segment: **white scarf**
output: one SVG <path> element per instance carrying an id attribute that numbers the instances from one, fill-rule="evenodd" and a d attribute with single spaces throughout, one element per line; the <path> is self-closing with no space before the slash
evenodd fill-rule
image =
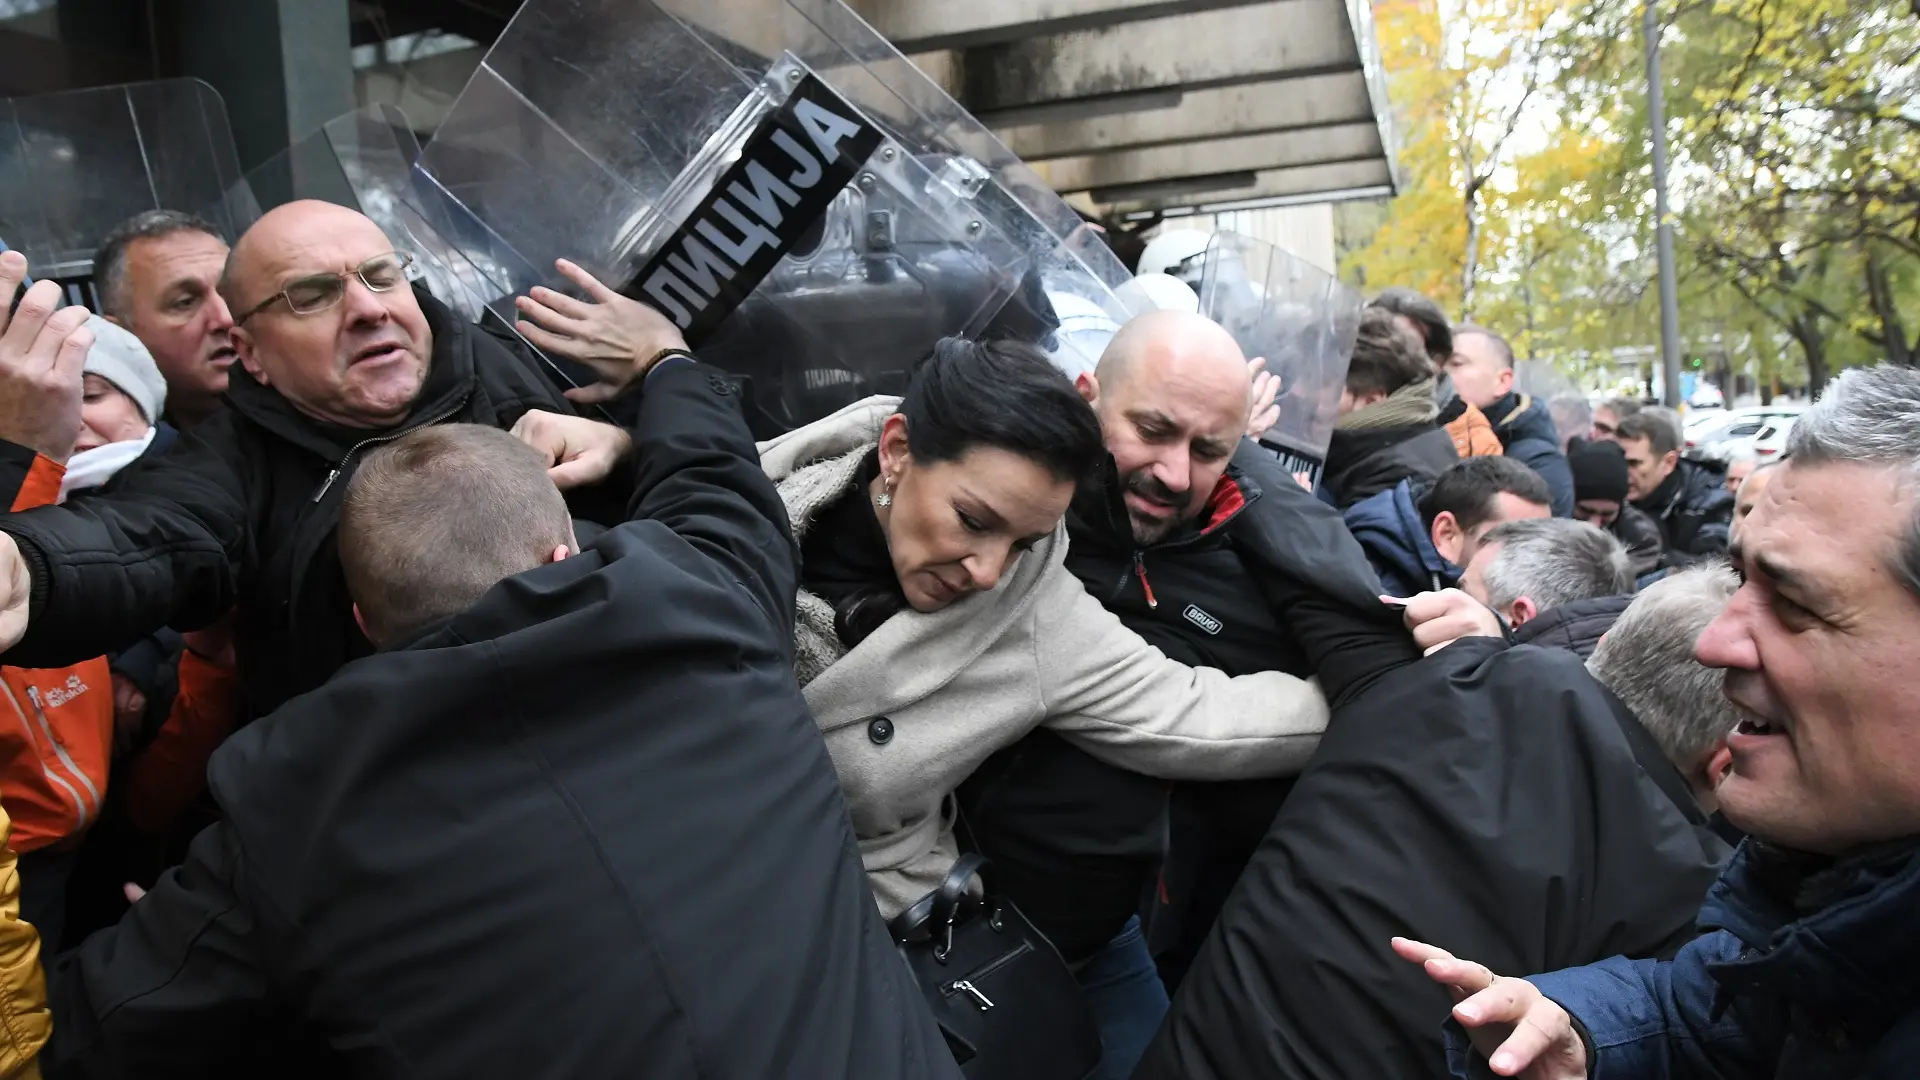
<path id="1" fill-rule="evenodd" d="M 143 438 L 107 444 L 74 454 L 67 461 L 58 500 L 63 503 L 72 492 L 101 486 L 121 470 L 144 454 L 156 435 L 157 428 L 151 426 Z"/>

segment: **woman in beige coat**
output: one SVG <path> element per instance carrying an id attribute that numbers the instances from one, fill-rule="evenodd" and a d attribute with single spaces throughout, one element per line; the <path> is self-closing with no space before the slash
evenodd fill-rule
<path id="1" fill-rule="evenodd" d="M 874 894 L 889 919 L 936 886 L 957 858 L 950 795 L 988 756 L 1044 725 L 1112 764 L 1166 779 L 1214 780 L 1290 774 L 1301 769 L 1325 727 L 1328 707 L 1315 684 L 1276 672 L 1234 678 L 1172 662 L 1102 607 L 1067 569 L 1064 515 L 1076 485 L 1106 454 L 1097 418 L 1066 379 L 1029 345 L 946 340 L 918 370 L 905 398 L 872 397 L 761 446 L 762 464 L 778 484 L 803 554 L 796 646 L 798 675 L 841 778 Z"/>

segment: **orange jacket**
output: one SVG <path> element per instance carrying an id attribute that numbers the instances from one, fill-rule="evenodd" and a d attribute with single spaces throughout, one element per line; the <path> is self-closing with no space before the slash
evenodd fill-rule
<path id="1" fill-rule="evenodd" d="M 237 714 L 239 688 L 235 669 L 187 650 L 180 653 L 178 689 L 167 720 L 149 745 L 125 763 L 124 802 L 129 822 L 139 831 L 156 836 L 168 830 L 206 789 L 209 758 L 232 731 Z"/>
<path id="2" fill-rule="evenodd" d="M 1498 456 L 1504 454 L 1504 447 L 1486 416 L 1478 407 L 1463 402 L 1465 410 L 1460 416 L 1445 426 L 1454 441 L 1457 454 L 1463 459 L 1474 456 Z"/>
<path id="3" fill-rule="evenodd" d="M 0 667 L 0 799 L 13 822 L 13 850 L 24 854 L 79 836 L 98 819 L 105 795 L 114 737 L 114 704 L 111 677 L 106 658 L 97 658 L 57 670 Z M 9 504 L 17 512 L 57 501 L 63 466 L 37 454 Z"/>

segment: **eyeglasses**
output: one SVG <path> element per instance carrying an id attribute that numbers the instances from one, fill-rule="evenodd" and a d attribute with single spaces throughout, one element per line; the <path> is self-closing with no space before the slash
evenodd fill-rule
<path id="1" fill-rule="evenodd" d="M 304 276 L 288 282 L 282 289 L 235 319 L 234 325 L 240 325 L 279 301 L 285 300 L 291 312 L 297 316 L 311 315 L 331 307 L 340 302 L 345 293 L 348 277 L 357 277 L 371 292 L 384 293 L 405 282 L 407 269 L 412 265 L 413 257 L 408 253 L 391 252 L 371 258 L 346 274 L 323 273 Z"/>

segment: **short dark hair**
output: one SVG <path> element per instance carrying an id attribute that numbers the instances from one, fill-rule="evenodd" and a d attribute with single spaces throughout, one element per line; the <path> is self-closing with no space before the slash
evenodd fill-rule
<path id="1" fill-rule="evenodd" d="M 145 239 L 160 239 L 182 232 L 199 232 L 224 241 L 217 227 L 198 216 L 175 210 L 156 209 L 141 212 L 123 221 L 110 232 L 95 253 L 92 266 L 101 314 L 125 318 L 127 313 L 126 282 L 126 252 L 133 241 Z"/>
<path id="2" fill-rule="evenodd" d="M 1456 346 L 1459 338 L 1470 335 L 1477 335 L 1487 338 L 1492 344 L 1497 358 L 1505 370 L 1513 370 L 1515 366 L 1515 355 L 1509 342 L 1502 336 L 1482 326 L 1471 324 L 1464 324 L 1453 329 Z"/>
<path id="3" fill-rule="evenodd" d="M 1444 312 L 1435 301 L 1412 289 L 1401 287 L 1391 287 L 1381 291 L 1368 305 L 1407 318 L 1419 326 L 1424 347 L 1428 356 L 1436 365 L 1444 362 L 1453 352 L 1453 332 Z"/>
<path id="4" fill-rule="evenodd" d="M 951 462 L 980 446 L 994 447 L 1034 461 L 1058 479 L 1076 483 L 1092 473 L 1106 453 L 1098 417 L 1069 380 L 1036 345 L 1013 340 L 974 341 L 951 336 L 940 340 L 913 374 L 897 412 L 905 418 L 909 451 L 918 462 Z"/>
<path id="5" fill-rule="evenodd" d="M 1679 450 L 1679 434 L 1672 425 L 1659 415 L 1644 410 L 1619 421 L 1615 431 L 1615 438 L 1621 442 L 1646 440 L 1655 457 Z"/>
<path id="6" fill-rule="evenodd" d="M 1371 393 L 1391 394 L 1409 384 L 1434 377 L 1432 367 L 1424 353 L 1424 344 L 1411 332 L 1397 323 L 1393 314 L 1383 308 L 1369 307 L 1363 311 L 1346 378 L 1346 388 L 1355 395 Z"/>
<path id="7" fill-rule="evenodd" d="M 565 501 L 549 476 L 545 458 L 509 433 L 481 425 L 441 424 L 416 430 L 368 453 L 349 482 L 341 508 L 337 546 L 348 589 L 372 637 L 380 642 L 467 610 L 499 581 L 544 564 L 555 547 L 574 544 L 571 518 Z"/>
<path id="8" fill-rule="evenodd" d="M 1483 455 L 1464 459 L 1441 473 L 1425 496 L 1420 499 L 1418 507 L 1424 526 L 1430 531 L 1440 512 L 1451 512 L 1462 530 L 1470 531 L 1495 518 L 1497 496 L 1506 493 L 1536 505 L 1551 506 L 1552 496 L 1545 480 L 1523 463 L 1503 456 Z"/>

